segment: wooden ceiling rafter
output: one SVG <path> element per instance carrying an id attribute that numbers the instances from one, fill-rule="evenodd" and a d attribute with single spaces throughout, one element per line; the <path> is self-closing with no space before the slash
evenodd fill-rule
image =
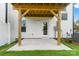
<path id="1" fill-rule="evenodd" d="M 50 10 L 53 15 L 57 17 L 57 13 L 54 12 L 56 11 Z"/>
<path id="2" fill-rule="evenodd" d="M 30 13 L 28 14 L 35 15 L 37 18 L 37 16 L 42 17 L 43 16 L 44 18 L 46 14 L 47 17 L 53 17 L 53 14 L 48 10 L 40 10 L 42 11 L 38 10 L 32 10 L 28 12 Z M 34 16 L 33 15 L 33 17 L 34 17 Z"/>
<path id="3" fill-rule="evenodd" d="M 23 16 L 25 16 L 30 10 L 29 9 L 25 11 L 22 15 Z"/>

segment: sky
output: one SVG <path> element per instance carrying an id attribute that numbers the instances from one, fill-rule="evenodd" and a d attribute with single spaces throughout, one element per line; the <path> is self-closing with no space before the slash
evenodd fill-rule
<path id="1" fill-rule="evenodd" d="M 79 4 L 74 4 L 74 21 L 75 21 L 79 20 Z"/>

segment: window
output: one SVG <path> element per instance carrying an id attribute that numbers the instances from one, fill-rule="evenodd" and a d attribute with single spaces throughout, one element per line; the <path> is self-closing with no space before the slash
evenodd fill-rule
<path id="1" fill-rule="evenodd" d="M 26 32 L 26 20 L 22 20 L 22 25 L 21 30 L 22 32 Z"/>
<path id="2" fill-rule="evenodd" d="M 67 20 L 67 13 L 62 13 L 62 20 Z"/>
<path id="3" fill-rule="evenodd" d="M 47 35 L 48 33 L 48 24 L 49 23 L 45 22 L 43 24 L 43 35 Z"/>

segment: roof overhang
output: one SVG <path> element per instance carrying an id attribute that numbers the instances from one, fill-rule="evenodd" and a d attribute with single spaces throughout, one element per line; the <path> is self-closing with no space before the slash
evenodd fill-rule
<path id="1" fill-rule="evenodd" d="M 21 10 L 22 15 L 25 11 L 26 13 L 26 15 L 24 16 L 29 17 L 53 17 L 54 16 L 51 11 L 54 11 L 57 15 L 58 11 L 64 10 L 63 9 L 70 3 L 12 3 L 13 7 L 13 9 L 17 10 Z"/>

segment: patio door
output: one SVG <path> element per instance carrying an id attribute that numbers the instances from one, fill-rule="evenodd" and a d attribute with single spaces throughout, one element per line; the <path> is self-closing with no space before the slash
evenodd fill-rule
<path id="1" fill-rule="evenodd" d="M 48 23 L 47 22 L 43 22 L 43 35 L 46 35 L 44 36 L 48 35 Z"/>

